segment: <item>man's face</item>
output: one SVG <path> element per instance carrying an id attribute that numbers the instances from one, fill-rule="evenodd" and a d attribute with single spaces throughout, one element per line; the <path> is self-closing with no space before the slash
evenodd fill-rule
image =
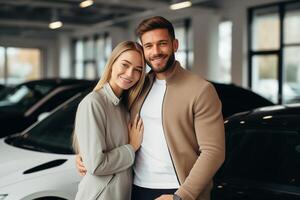
<path id="1" fill-rule="evenodd" d="M 152 69 L 153 71 L 157 73 L 161 73 L 166 71 L 171 68 L 172 64 L 174 63 L 175 59 L 174 53 L 177 51 L 178 46 L 178 42 L 175 38 L 174 41 L 169 34 L 167 29 L 155 29 L 145 33 L 141 36 L 141 40 L 144 52 L 145 59 L 147 63 Z"/>

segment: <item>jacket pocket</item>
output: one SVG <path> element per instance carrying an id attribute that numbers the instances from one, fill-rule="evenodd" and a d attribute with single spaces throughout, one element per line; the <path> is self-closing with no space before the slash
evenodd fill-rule
<path id="1" fill-rule="evenodd" d="M 95 198 L 95 200 L 96 198 L 97 200 L 102 198 L 100 197 L 101 195 L 105 190 L 108 186 L 113 180 L 115 178 L 115 174 L 111 175 L 110 174 L 110 179 L 108 179 L 106 184 L 105 184 L 103 188 L 102 186 L 102 190 L 98 192 L 98 193 Z"/>
<path id="2" fill-rule="evenodd" d="M 98 198 L 105 189 L 110 181 L 113 179 L 114 175 L 102 176 L 96 176 L 88 174 L 86 174 L 81 181 L 79 185 L 78 190 L 76 197 L 76 200 L 78 199 L 79 200 L 85 199 L 86 200 L 94 200 Z"/>

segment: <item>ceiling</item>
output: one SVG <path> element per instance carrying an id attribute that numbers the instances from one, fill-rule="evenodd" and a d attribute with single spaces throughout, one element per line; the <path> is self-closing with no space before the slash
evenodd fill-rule
<path id="1" fill-rule="evenodd" d="M 22 36 L 31 35 L 35 33 L 44 34 L 54 33 L 48 27 L 49 22 L 53 19 L 53 13 L 56 13 L 56 16 L 64 23 L 64 27 L 54 32 L 71 31 L 81 28 L 86 28 L 97 23 L 102 23 L 108 21 L 120 19 L 150 10 L 155 10 L 164 7 L 169 7 L 171 0 L 94 0 L 94 5 L 84 8 L 80 8 L 79 4 L 83 0 L 0 0 L 0 35 L 20 35 Z M 209 5 L 210 0 L 195 0 L 204 5 Z"/>

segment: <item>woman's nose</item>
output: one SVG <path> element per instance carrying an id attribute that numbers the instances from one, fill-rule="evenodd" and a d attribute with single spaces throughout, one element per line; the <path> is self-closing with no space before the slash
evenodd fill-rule
<path id="1" fill-rule="evenodd" d="M 129 68 L 126 70 L 126 74 L 128 77 L 132 77 L 133 75 L 133 69 Z"/>

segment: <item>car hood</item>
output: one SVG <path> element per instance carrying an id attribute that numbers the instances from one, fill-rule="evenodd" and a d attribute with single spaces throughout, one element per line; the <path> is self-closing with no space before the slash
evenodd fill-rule
<path id="1" fill-rule="evenodd" d="M 32 151 L 12 146 L 5 143 L 4 139 L 0 139 L 0 188 L 19 182 L 41 176 L 45 174 L 54 173 L 64 170 L 70 170 L 70 168 L 75 168 L 74 159 L 74 155 L 68 155 L 45 153 Z M 45 166 L 45 164 L 57 161 L 57 160 L 64 161 L 59 164 Z M 43 166 L 45 167 L 40 167 L 38 166 Z"/>
<path id="2" fill-rule="evenodd" d="M 23 118 L 24 116 L 25 115 L 21 112 L 17 112 L 13 111 L 1 110 L 0 108 L 0 118 L 1 120 L 10 119 L 19 118 Z"/>

